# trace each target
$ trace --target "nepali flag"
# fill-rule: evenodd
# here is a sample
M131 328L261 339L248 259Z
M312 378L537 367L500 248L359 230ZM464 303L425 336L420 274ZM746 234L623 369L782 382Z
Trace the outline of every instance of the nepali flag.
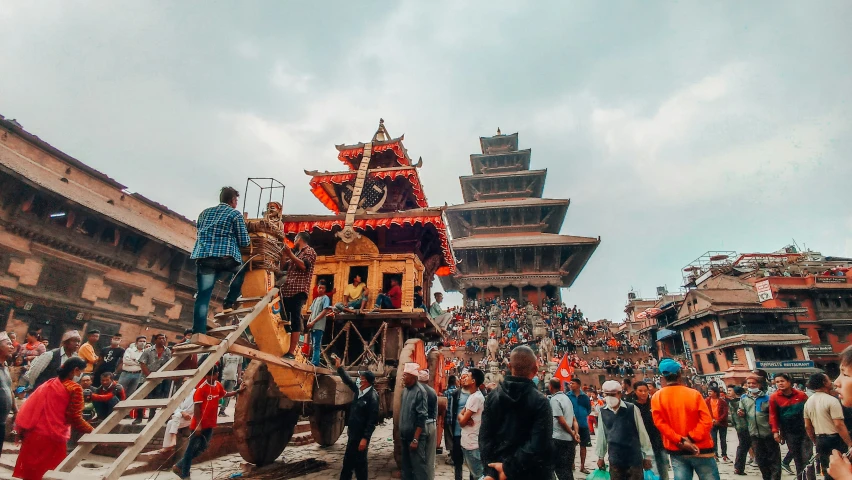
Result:
M570 364L567 353L565 354L559 364L556 371L552 377L557 378L564 382L568 382L573 378L574 368Z

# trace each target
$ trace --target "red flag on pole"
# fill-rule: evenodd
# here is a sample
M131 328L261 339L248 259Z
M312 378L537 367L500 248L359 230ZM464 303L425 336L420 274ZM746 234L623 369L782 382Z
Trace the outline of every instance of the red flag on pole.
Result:
M556 371L553 376L559 379L563 382L570 381L573 377L574 369L570 364L568 360L568 356L569 355L565 354L559 364Z

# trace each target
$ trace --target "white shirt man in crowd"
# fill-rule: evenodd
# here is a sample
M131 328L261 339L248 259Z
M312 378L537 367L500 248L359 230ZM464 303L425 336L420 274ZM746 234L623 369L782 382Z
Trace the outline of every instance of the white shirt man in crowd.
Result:
M479 450L479 434L485 399L479 388L484 383L485 375L483 371L478 369L473 369L462 374L460 381L463 391L468 396L458 416L458 422L461 427L461 434L460 441L463 452L464 462L473 478L478 479L482 477L484 471Z
M573 468L576 452L576 446L580 440L578 423L574 413L572 400L563 392L561 385L561 379L553 377L548 383L548 390L550 394L550 402L553 418L553 434L554 472L558 480L573 480Z
M145 348L147 340L146 336L138 336L133 344L126 349L119 367L120 374L117 382L125 389L126 395L130 396L137 388L141 380L142 374L139 360Z

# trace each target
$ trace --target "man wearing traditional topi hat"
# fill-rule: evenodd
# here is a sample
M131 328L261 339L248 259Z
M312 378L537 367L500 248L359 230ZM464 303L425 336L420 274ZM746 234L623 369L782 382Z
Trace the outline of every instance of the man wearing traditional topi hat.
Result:
M643 470L651 470L654 456L653 449L639 410L633 404L622 400L622 385L618 381L608 380L602 386L605 404L600 410L600 426L597 439L596 452L598 456L598 469L606 468L604 457L608 454L610 465L610 475L613 480L643 480Z
M426 422L425 431L427 438L426 444L427 448L427 462L428 478L434 478L435 461L437 446L437 435L436 424L438 412L437 398L437 394L433 388L428 385L430 377L430 373L428 369L418 371L418 380L425 390L427 395L427 401L428 417Z
M404 365L403 372L403 380L405 388L402 393L399 426L398 430L401 443L401 468L402 480L429 480L427 463L428 451L428 437L426 431L426 425L429 415L427 395L425 388L418 381L420 367L418 363L409 362ZM434 445L430 448L434 450Z
M30 368L25 376L29 384L35 389L48 380L57 376L57 372L60 367L68 358L75 357L82 341L82 337L78 331L72 330L64 333L61 339L61 347L48 351L34 359L31 363Z

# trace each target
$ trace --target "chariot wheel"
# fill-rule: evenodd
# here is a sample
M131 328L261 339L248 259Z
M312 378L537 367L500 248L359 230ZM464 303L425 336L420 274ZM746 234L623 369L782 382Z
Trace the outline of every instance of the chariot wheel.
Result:
M344 408L340 407L313 405L313 413L310 418L310 423L312 435L315 442L323 447L328 447L336 443L343 431L345 426L346 413Z
M281 455L292 437L302 409L296 406L287 409L281 408L282 400L287 401L281 394L265 363L255 360L245 369L243 380L246 390L237 396L234 418L234 432L239 453L247 462L260 466L272 463Z

